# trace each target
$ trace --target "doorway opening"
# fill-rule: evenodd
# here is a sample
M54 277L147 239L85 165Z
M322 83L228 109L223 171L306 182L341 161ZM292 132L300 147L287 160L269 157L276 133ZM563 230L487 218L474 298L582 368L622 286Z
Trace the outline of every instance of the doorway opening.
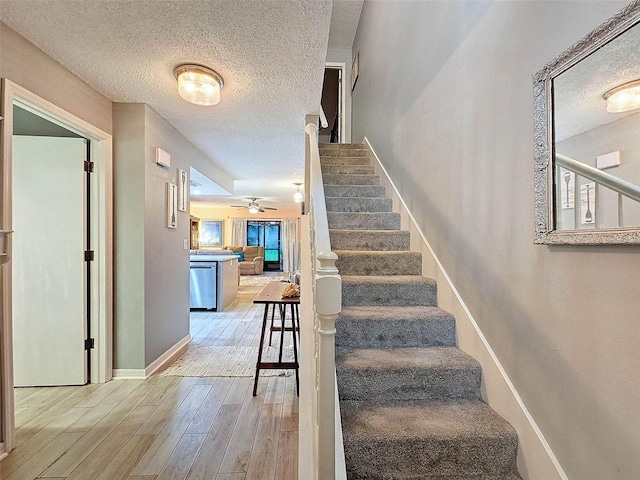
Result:
M83 181L81 191L87 195L82 197L82 225L88 227L80 232L82 246L79 253L82 265L81 272L85 274L82 279L81 317L90 325L92 339L86 343L83 335L79 336L83 358L83 374L90 378L92 383L104 383L112 378L113 349L112 345L113 281L112 258L112 139L111 135L14 83L7 79L1 79L2 101L0 105L0 131L2 148L0 152L0 174L3 187L0 193L0 230L4 236L4 255L0 275L2 306L0 310L0 340L3 353L0 357L1 399L1 422L0 454L11 451L15 445L14 361L13 308L13 269L21 267L14 265L12 236L19 221L13 205L15 192L12 178L13 162L14 106L52 123L55 129L61 127L74 134L61 139L82 142L81 150L86 157L81 161L80 176L85 175L84 160L91 160L93 171L86 186ZM52 195L56 195L67 186L68 178L63 176L44 183ZM47 237L47 227L41 228L37 221L27 225L29 235ZM60 211L67 207L45 208L52 218L57 220L67 213ZM41 282L44 287L61 283L59 277L42 276ZM88 257L92 258L91 268L87 269L83 260ZM31 253L36 258L46 252L36 251ZM29 274L36 276L41 272L37 270ZM93 212L90 217L84 216L88 211ZM23 188L28 195L31 188ZM91 350L84 351L85 346Z
M346 139L345 119L346 103L344 88L345 64L332 62L327 62L325 67L323 88L321 100L321 104L327 120L328 126L319 130L319 143L344 143Z
M12 166L12 210L13 226L12 271L12 306L14 362L14 385L18 387L75 385L84 385L90 381L91 296L91 258L84 253L91 251L90 225L91 221L89 140L14 104L13 109Z
M264 261L264 271L282 271L282 258L281 221L273 220L247 220L247 246L261 246L265 248Z

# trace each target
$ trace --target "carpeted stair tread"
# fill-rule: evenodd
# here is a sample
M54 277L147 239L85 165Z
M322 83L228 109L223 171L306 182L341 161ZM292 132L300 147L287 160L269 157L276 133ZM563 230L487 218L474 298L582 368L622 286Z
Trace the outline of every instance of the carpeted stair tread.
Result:
M375 399L378 403L412 400L452 400L471 399L480 400L481 368L479 363L471 357L455 347L430 347L426 348L414 348L366 349L340 348L336 350L336 367L340 400L365 400Z
M337 250L363 250L392 251L405 251L410 249L410 235L408 231L396 230L340 230L334 229L329 231L332 249Z
M323 174L323 183L326 185L380 185L380 176L373 174L351 174L353 175L345 174Z
M329 229L356 230L400 230L401 222L400 214L392 212L327 212Z
M370 157L365 157L361 156L359 157L339 156L341 157L323 156L321 154L320 161L322 167L329 165L371 165Z
M456 346L455 319L453 315L435 306L426 306L422 305L412 306L404 305L400 307L379 305L373 306L366 305L345 307L340 313L336 322L336 347L371 348L389 348L443 346Z
M486 404L480 401L464 401L428 402L422 401L402 402L395 404L380 404L356 401L343 401L340 404L348 479L419 479L429 475L452 476L513 475L516 471L517 435L512 427Z
M430 476L432 475L424 476L420 476L417 480L522 480L521 476L512 472L507 474L497 475L481 475L467 476L469 475L461 476L439 476Z
M429 278L417 275L355 276L343 275L342 280L342 286L343 306L368 305L435 305L437 294L436 282Z
M329 156L334 157L346 156L347 157L358 157L356 156L368 157L370 152L365 148L351 148L347 149L322 149L320 152L320 156L323 157Z
M338 257L336 266L342 275L421 275L422 271L422 256L420 252L406 251L382 251L334 250Z
M391 370L397 372L414 369L434 368L457 369L472 369L480 371L480 365L477 361L457 347L429 347L423 348L416 347L412 348L390 348L386 349L368 348L339 348L336 356L342 368L375 371Z
M391 199L385 198L374 198L340 197L325 197L325 203L327 212L392 212L392 203Z
M327 164L323 164L321 169L324 177L324 175L338 174L343 175L359 175L364 174L371 175L375 174L375 168L370 165L343 165Z
M355 197L378 198L386 198L386 187L379 185L325 185L324 188L325 198L330 197Z

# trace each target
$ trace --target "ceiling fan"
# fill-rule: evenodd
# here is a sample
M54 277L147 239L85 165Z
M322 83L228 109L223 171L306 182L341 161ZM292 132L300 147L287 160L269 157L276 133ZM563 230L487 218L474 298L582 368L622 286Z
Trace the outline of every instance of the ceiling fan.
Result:
M256 202L257 198L250 198L251 201L250 201L248 205L243 205L241 206L237 205L233 205L230 207L237 208L247 208L250 214L255 214L260 212L264 212L266 210L277 210L276 208L266 207L261 206Z

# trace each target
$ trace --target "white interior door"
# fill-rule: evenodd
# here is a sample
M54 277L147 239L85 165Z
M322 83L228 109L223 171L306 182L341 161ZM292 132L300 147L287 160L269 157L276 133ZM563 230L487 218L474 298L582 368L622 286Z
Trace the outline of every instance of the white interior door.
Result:
M83 169L86 148L84 139L13 136L12 170L13 249L12 265L14 360L15 386L81 385L87 383L87 357L84 345L86 334L86 293L84 251L85 247L85 173Z

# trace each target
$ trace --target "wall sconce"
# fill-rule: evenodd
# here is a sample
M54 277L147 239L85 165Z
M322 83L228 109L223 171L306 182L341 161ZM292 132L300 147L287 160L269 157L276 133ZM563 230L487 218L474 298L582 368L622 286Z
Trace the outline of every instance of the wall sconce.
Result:
M297 190L294 194L293 199L294 203L301 203L303 200L303 195L300 191L300 186L303 184L298 182L293 184L297 186Z
M187 101L196 105L209 106L218 104L220 100L220 91L224 84L222 77L214 71L204 66L193 64L184 64L176 67L174 71L175 76L178 82L178 92L181 97Z
M640 108L640 80L635 80L616 87L606 92L603 97L607 102L607 111L611 113L618 113Z

